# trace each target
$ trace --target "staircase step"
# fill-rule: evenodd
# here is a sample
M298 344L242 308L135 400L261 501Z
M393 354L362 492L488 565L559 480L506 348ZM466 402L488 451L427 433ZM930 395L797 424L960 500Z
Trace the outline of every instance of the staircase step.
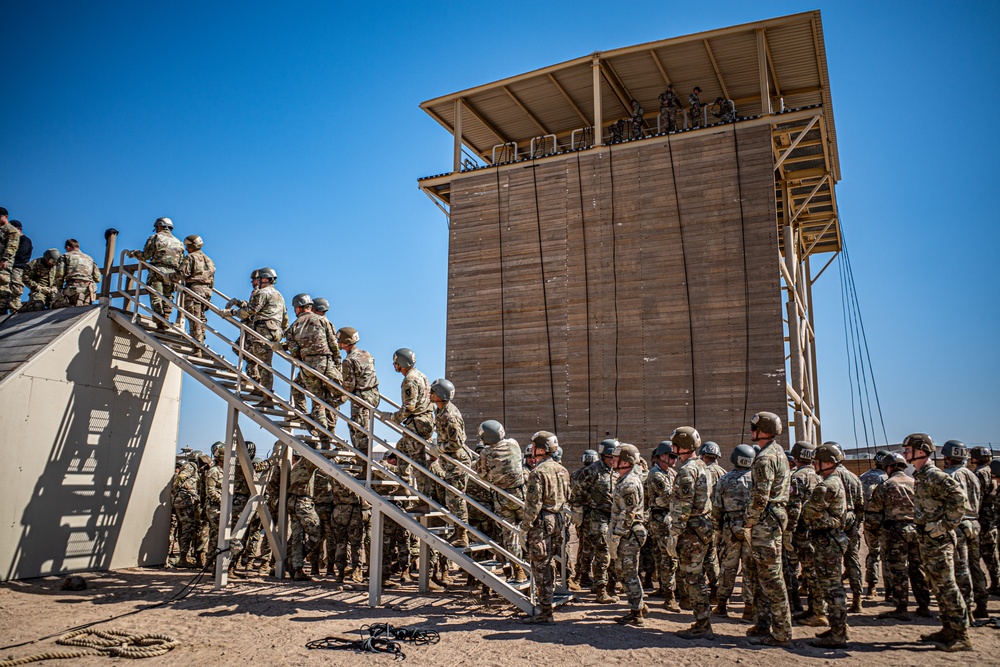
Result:
M463 551L467 553L472 553L485 550L494 548L494 545L487 543L480 543L478 544L473 544L469 546L464 548Z

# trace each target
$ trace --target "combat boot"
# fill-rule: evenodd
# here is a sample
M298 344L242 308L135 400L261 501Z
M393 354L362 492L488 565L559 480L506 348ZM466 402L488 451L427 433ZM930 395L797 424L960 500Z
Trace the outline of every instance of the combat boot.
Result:
M809 627L827 627L829 624L827 620L823 615L817 614L812 614L812 615L802 618L797 621L798 624Z
M441 584L446 586L450 586L454 585L454 579L451 577L450 572L447 567L443 567L439 579Z
M950 641L942 645L941 647L944 651L951 652L972 651L973 647L967 629L963 629L954 635L956 636Z
M972 615L974 619L987 619L990 617L987 608L987 603L984 601L982 601L977 603L973 612Z
M677 613L681 611L680 607L677 603L673 595L673 592L668 589L665 594L664 607L667 611Z
M356 583L363 583L363 574L361 566L358 565L354 567L349 576L350 581Z
M313 579L303 571L302 567L293 569L292 576L292 581L310 581Z
M720 617L727 618L728 614L727 603L721 600L711 612L711 614Z
M574 592L580 592L584 589L580 585L577 580L573 578L569 578L567 581L567 587L569 591Z
M769 634L768 636L752 638L749 643L752 645L787 648L792 646L791 640L781 640Z
M616 623L624 625L630 625L638 627L644 626L644 622L639 610L630 609L627 613L622 616L615 619Z
M528 581L528 578L524 570L520 566L516 564L512 564L512 580L518 583L523 583Z
M554 619L551 605L541 605L540 612L536 615L527 617L522 621L527 624L549 624L554 623Z
M851 613L862 613L861 600L861 595L858 593L853 594L852 603L848 611Z
M714 632L709 620L705 620L697 622L688 629L676 632L677 636L684 639L714 639Z
M451 545L457 548L465 548L469 546L467 529L463 527L456 527L453 535L450 541Z
M881 613L876 616L877 619L893 619L903 621L911 621L911 616L907 609L907 605L903 604L904 605L897 605L893 610Z
M846 633L842 634L836 634L831 632L829 635L822 636L808 642L812 646L822 648L846 648L848 645Z
M762 637L770 635L770 628L762 628L755 624L749 628L745 632L746 637Z
M580 577L579 582L581 588L585 589L592 589L594 585L594 580L590 574L585 574Z
M740 619L750 621L755 621L756 617L755 611L753 605L746 604Z
M619 602L620 598L609 594L606 585L602 584L598 584L594 589L595 597L595 602L599 604L610 604Z
M790 605L790 610L794 613L803 612L803 607L801 597L797 592L797 586L795 592L791 594L789 599Z
M916 611L916 615L923 618L931 618L933 615L928 606L923 605L918 607Z
M944 627L936 632L920 635L920 642L946 644L952 641L956 636L953 630L948 627Z

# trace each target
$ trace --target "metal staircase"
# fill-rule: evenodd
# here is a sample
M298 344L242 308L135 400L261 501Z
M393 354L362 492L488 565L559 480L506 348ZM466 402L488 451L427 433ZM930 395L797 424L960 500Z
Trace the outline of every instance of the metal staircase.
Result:
M108 316L226 402L228 409L227 429L223 492L215 582L217 589L226 586L231 541L242 538L253 512L258 514L277 561L277 574L281 578L287 544L285 479L292 451L309 460L322 472L350 489L372 507L369 567L369 605L380 605L382 582L382 531L386 516L420 539L419 590L427 592L430 550L441 553L488 588L527 613L538 613L533 601L533 575L528 563L507 551L501 544L462 520L375 458L373 448L377 442L448 492L463 496L469 505L488 517L500 530L509 529L524 538L519 526L509 524L494 512L434 474L424 462L413 459L376 433L376 421L397 432L431 445L412 430L382 419L377 409L330 380L331 388L371 410L372 422L358 425L347 415L293 380L296 372L310 367L282 351L276 351L271 365L251 354L245 343L258 333L182 285L177 285L177 298L170 303L179 314L177 323L167 322L140 299L150 291L141 273L159 271L141 260L126 265L123 252L118 265L111 270L118 275L117 288L106 301ZM254 482L253 467L238 423L241 414L284 444L279 456L283 473L278 517L271 516L263 497L263 489ZM271 371L276 379L319 403L368 436L368 451L355 448L352 443L314 421L308 412L297 409L289 400L264 387L241 370L248 359ZM184 320L192 316L184 304L199 301L214 315L205 326L207 340L218 349L199 343L184 330ZM529 575L528 583L515 583L493 573L490 561L482 561L484 551L520 565ZM253 494L234 528L230 530L234 474L244 475ZM473 469L442 455L469 472L469 482L522 504L520 500L482 479ZM465 527L469 536L469 547L453 547L445 537L452 527ZM396 501L425 501L432 510L427 513L411 513L397 505ZM565 553L561 556L559 603L572 599L565 591L566 563ZM273 405L263 406L251 402L259 399L262 391ZM213 289L216 302L227 303L230 297ZM284 372L273 364L280 360L290 369ZM398 408L396 403L382 395L382 401Z

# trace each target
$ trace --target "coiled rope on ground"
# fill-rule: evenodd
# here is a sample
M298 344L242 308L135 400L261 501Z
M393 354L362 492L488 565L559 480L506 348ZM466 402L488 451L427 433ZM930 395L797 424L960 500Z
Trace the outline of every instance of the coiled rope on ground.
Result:
M401 642L410 643L414 645L422 645L437 644L440 640L440 634L434 630L413 629L402 627L397 628L387 623L378 623L363 626L357 631L361 638L356 640L339 637L327 637L323 639L311 641L306 644L307 649L352 650L359 653L363 652L386 653L392 654L395 660L405 660L406 656L403 652Z
M179 645L179 641L165 634L133 634L125 631L112 629L105 630L89 629L82 629L61 636L55 642L60 645L80 647L75 651L41 653L16 659L12 658L0 661L0 667L14 667L44 660L76 658L101 655L137 659L154 657L163 655Z

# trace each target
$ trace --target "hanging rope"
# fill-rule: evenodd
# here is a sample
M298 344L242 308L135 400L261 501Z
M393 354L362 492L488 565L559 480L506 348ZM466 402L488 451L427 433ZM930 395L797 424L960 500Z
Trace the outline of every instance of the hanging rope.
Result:
M498 227L499 266L500 286L501 351L501 389L502 415L503 423L507 423L506 406L506 384L505 373L506 363L505 302L504 268L503 255L503 231L500 190L500 167L496 166L497 205Z
M619 429L619 331L618 304L616 223L615 208L615 188L613 164L613 149L609 144L608 149L609 161L611 221L612 247L613 305L615 333L614 342L615 358L614 368L615 426L614 436L617 437Z
M848 302L846 286L846 279L842 257L838 262L838 270L841 284L842 310L844 321L845 343L845 349L848 360L847 366L852 410L851 411L853 429L856 447L858 443L857 416L854 400L854 376L852 373L852 363L853 357L851 345L851 338L848 333L849 322L848 311Z
M547 305L547 294L542 237L536 173L536 165L534 156L532 156L532 175L539 257L539 265L542 283L543 308L545 316L545 325L548 360L552 414L552 422L553 432L558 434L558 426L555 393L555 385L553 359L551 343L551 335L549 321L549 313Z
M742 443L745 427L746 429L750 384L750 307L749 284L747 261L746 230L743 202L741 170L739 156L739 147L737 133L737 124L733 123L733 133L737 174L738 196L739 200L741 224L741 251L743 263L744 292L745 340L745 391L743 413L740 429Z
M585 300L585 324L587 347L587 402L588 442L596 442L596 435L593 431L592 419L591 386L591 328L589 306L590 302L589 285L589 260L587 248L587 238L584 208L584 202L582 186L582 169L579 151L577 153L578 188L579 196L581 229L583 242L583 253Z
M44 660L80 658L90 656L105 656L137 659L154 657L163 655L179 645L179 641L167 635L159 634L132 634L125 631L112 629L106 630L97 630L83 629L60 636L55 642L60 645L80 647L78 651L48 652L16 659L0 660L0 667L14 667Z

